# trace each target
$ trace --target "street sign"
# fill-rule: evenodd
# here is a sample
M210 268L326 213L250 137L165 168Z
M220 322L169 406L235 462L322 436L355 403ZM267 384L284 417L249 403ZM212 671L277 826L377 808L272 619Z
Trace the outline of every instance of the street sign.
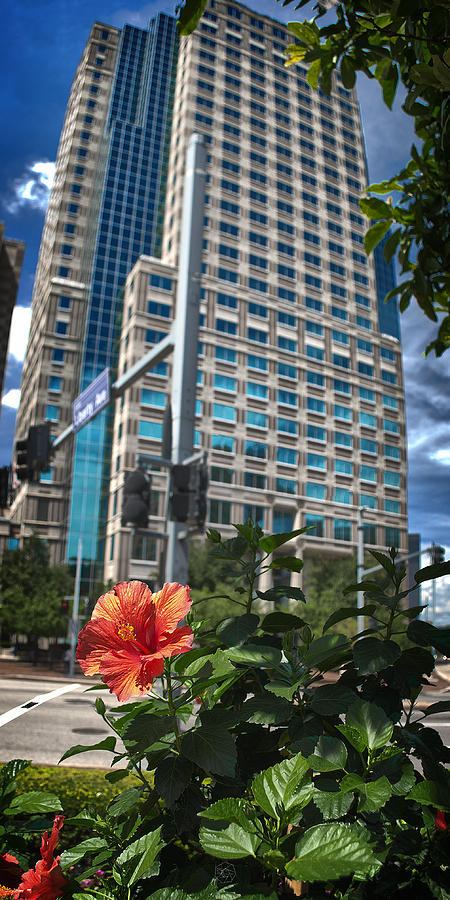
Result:
M75 400L72 405L73 419L73 430L76 432L98 413L102 409L110 402L110 395L109 369L105 368L100 374Z

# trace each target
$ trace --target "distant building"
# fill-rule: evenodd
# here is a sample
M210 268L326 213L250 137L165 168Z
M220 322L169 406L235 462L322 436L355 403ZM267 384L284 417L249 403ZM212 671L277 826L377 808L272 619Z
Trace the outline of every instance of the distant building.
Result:
M23 242L5 237L5 224L0 221L0 398L3 393L3 389L12 314L16 300L25 250L25 246Z
M201 315L198 366L196 445L208 451L210 476L207 522L231 534L231 523L250 516L271 532L306 526L312 529L297 542L297 551L347 554L355 549L357 507L365 506L365 543L375 547L407 546L406 443L401 348L396 335L379 325L376 264L364 253L363 238L368 223L360 213L358 196L367 179L357 97L334 76L331 97L309 89L304 66L285 67L284 47L293 39L285 26L232 1L214 0L193 36L177 40L174 19L160 13L146 30L127 26L122 31L95 23L74 79L63 127L34 290L33 314L17 428L19 439L33 423L49 419L58 434L71 422L71 401L106 365L120 376L167 333L175 312L186 149L192 132L204 134L208 164L204 226ZM170 356L56 453L53 469L38 485L22 485L13 508L25 534L34 528L46 536L54 560L74 559L80 535L83 541L83 578L145 576L156 568L159 538L137 535L129 558L128 537L120 523L124 478L139 463L160 455L164 406L170 387ZM153 473L152 530L162 529L166 499L166 473Z

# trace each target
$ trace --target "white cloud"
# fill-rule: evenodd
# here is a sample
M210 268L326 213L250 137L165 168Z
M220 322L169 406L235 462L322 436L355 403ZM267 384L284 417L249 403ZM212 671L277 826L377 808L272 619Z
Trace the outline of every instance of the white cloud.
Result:
M28 337L31 321L31 307L16 306L13 311L8 351L10 355L20 362L24 360L26 352Z
M450 448L444 448L446 449L441 449L431 454L431 458L437 460L445 465L450 465Z
M20 401L20 395L21 393L19 389L11 389L6 393L2 399L2 405L15 409L18 409Z
M27 167L27 171L13 183L14 198L7 205L9 212L15 213L25 205L29 205L34 208L45 211L48 201L50 191L53 184L55 169L55 163L48 161L38 161Z

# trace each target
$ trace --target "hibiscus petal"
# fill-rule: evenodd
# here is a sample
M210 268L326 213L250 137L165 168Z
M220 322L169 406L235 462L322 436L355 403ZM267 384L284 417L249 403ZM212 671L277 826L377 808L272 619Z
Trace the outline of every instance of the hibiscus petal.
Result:
M122 582L116 585L113 590L101 596L97 602L92 615L92 619L101 618L116 622L125 620L130 621L137 615L139 610L143 607L148 607L152 602L152 595L147 585L142 582L136 581Z
M189 626L183 626L178 628L173 632L164 638L159 648L162 655L166 657L189 651L192 647L194 637L193 632Z
M123 650L124 641L117 634L117 624L108 619L96 619L87 623L81 631L79 635L76 656L77 661L78 661L85 675L99 674L101 660L104 654L114 649Z
M138 696L147 693L147 686L143 687L139 681L141 674L142 665L145 659L140 653L134 652L131 646L127 645L121 652L112 652L104 655L100 665L100 673L104 682L117 697L119 701L127 700L134 696Z
M190 610L192 602L189 595L189 588L177 583L165 583L161 591L153 595L153 600L156 607L155 635L158 643L167 635L174 631L177 625L186 615Z

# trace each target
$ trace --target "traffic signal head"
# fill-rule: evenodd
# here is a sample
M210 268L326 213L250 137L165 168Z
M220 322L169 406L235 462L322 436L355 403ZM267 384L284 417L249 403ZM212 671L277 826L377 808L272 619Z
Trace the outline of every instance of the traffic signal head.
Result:
M203 527L206 517L206 494L208 482L208 476L206 464L196 462L185 465L181 464L173 465L172 471L171 516L173 520Z
M143 528L147 528L148 522L150 495L150 481L142 471L137 469L127 475L124 486L124 501L121 522L122 526L131 525Z
M50 430L50 423L42 423L42 424L30 427L28 439L28 449L30 465L35 480L39 480L39 477L42 472L48 470L49 466L51 449Z
M445 548L439 545L433 545L432 552L432 560L433 564L439 564L444 562L445 558Z
M69 603L68 599L65 598L61 600L61 614L67 616L69 613Z
M10 474L10 466L5 466L0 468L0 508L6 508L9 504L9 496Z
M32 474L30 465L29 452L29 437L26 438L17 442L15 447L16 453L16 475L19 481L23 481L30 480Z

